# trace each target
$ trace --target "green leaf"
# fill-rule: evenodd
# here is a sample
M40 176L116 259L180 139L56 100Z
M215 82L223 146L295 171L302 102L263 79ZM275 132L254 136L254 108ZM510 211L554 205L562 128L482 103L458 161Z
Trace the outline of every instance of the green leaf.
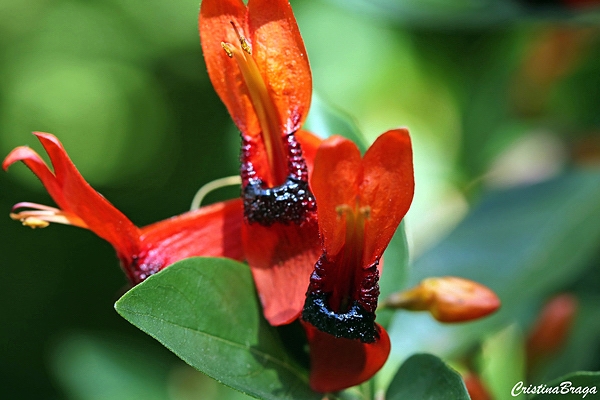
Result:
M321 399L320 395L310 390L306 371L294 362L287 354L275 330L262 317L262 311L256 297L250 272L247 266L228 259L208 258L191 258L179 262L151 277L125 294L115 305L117 312L130 322L159 341L190 365L226 385L258 398L269 399Z
M567 341L562 349L550 359L538 365L531 375L532 381L537 382L544 382L555 377L564 375L573 371L592 369L597 365L597 356L600 349L600 344L598 340L600 337L600 298L597 294L589 295L576 293L579 305L577 311L575 323L568 336ZM584 279L594 285L593 290L597 292L597 286L598 282L590 279L590 276L585 276Z
M460 375L435 356L428 354L418 354L410 357L400 368L391 383L387 391L386 400L393 400L416 399L423 400L470 400L463 381Z
M166 349L126 337L114 335L78 333L71 334L60 340L52 353L51 364L52 370L68 399L87 400L128 400L133 399L156 400L185 400L198 399L239 400L250 399L246 395L222 385L171 356Z
M383 256L383 267L381 277L379 281L380 289L380 300L384 299L388 296L405 288L407 276L409 257L409 253L404 221L402 221L395 233ZM384 309L377 312L377 322L387 328L393 315L393 311Z
M406 284L408 263L409 261L409 252L404 220L403 220L396 231L389 245L384 254L384 266L380 282L380 296L382 299L395 292L402 290Z
M326 138L337 134L352 140L358 147L364 153L368 147L368 143L351 117L340 110L335 108L327 103L318 96L313 93L310 111L304 124L303 129L307 130L322 138Z
M581 273L600 246L600 172L596 170L582 170L567 173L555 179L535 185L488 193L466 218L445 240L421 257L415 264L413 281L417 282L428 276L441 276L451 274L471 279L484 284L495 290L503 302L503 308L519 309L524 299L545 294L573 281Z
M519 329L515 324L510 326L493 335L483 343L481 359L482 369L481 376L488 389L495 399L501 400L512 398L510 392L516 382L524 381L525 377L525 354L523 337Z
M410 283L415 284L426 277L452 275L474 280L492 288L502 300L502 306L499 312L480 321L464 324L440 324L424 313L397 312L388 331L394 344L389 364L390 369L414 351L428 351L442 356L475 343L484 335L516 321L524 326L531 321L532 305L573 283L582 272L587 268L600 247L600 172L596 170L575 170L553 179L536 185L489 192L459 225L443 240L416 260L411 270Z
M562 377L552 381L546 385L547 387L558 388L559 393L555 394L538 394L530 397L530 400L566 400L587 398L588 394L592 398L596 398L600 390L600 372L588 372L580 371Z
M147 347L123 337L92 336L84 334L72 334L60 341L54 349L51 361L52 371L60 385L69 399L89 400L127 400L132 399L169 400L168 385L168 378L173 362L163 354L157 354Z

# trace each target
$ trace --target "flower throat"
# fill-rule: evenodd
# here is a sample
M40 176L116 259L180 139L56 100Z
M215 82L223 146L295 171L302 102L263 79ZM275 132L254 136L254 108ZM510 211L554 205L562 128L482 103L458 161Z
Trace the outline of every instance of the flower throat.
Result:
M220 43L227 55L237 63L260 126L260 138L266 155L268 170L259 175L255 165L261 155L254 138L242 134L241 165L242 191L245 219L250 223L258 223L265 226L269 226L277 222L286 224L293 223L300 224L316 211L316 204L313 196L308 187L308 174L301 148L295 137L293 132L285 132L278 110L267 85L252 54L252 48L233 21L230 22L239 40L239 46L225 42Z

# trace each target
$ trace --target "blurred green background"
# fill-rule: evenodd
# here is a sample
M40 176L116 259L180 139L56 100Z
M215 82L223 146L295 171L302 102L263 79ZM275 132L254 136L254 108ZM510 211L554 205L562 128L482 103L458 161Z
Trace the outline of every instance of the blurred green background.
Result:
M291 0L313 69L314 87L320 98L352 115L369 140L391 127L408 126L413 134L417 193L406 222L413 259L417 259L461 221L486 191L534 183L575 168L597 168L600 162L600 16L594 9L562 6L559 2L530 2L445 0ZM41 151L31 131L47 131L58 136L85 178L139 227L186 211L196 190L211 180L237 173L239 140L235 129L207 77L197 34L198 0L93 0L2 0L0 7L0 152L3 156L16 146L26 144ZM240 398L192 370L116 314L112 306L127 287L112 248L87 230L55 225L38 231L24 228L7 217L12 205L22 200L53 205L40 184L23 165L16 165L0 177L0 231L2 235L1 303L4 309L0 334L0 398L135 399ZM585 281L583 292L593 297L597 290L600 242L586 253L585 266L568 282ZM587 362L577 368L600 369L597 347ZM209 202L237 195L234 187L210 195Z

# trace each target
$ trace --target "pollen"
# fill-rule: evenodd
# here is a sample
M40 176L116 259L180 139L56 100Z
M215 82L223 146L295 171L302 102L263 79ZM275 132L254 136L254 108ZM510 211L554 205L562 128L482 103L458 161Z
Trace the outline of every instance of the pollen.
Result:
M49 222L33 217L19 218L17 214L10 214L11 218L15 219L19 219L22 222L23 226L27 226L33 229L38 228L44 228L48 226L49 226ZM15 216L16 218L12 217Z
M24 208L29 208L29 210L22 210L24 211L10 213L10 219L21 221L24 226L28 226L32 228L45 228L51 223L58 223L76 226L88 229L86 223L73 213L64 211L56 208L34 203L24 202L13 205L13 211Z
M229 58L233 58L233 48L231 44L223 42L221 42L221 45L225 52Z
M371 211L371 207L369 206L364 206L359 208L359 212L362 217L366 220L370 219Z
M238 37L240 44L242 48L246 53L250 55L252 54L250 45L248 43L245 37L241 33L234 22L230 21L231 24Z
M277 107L273 99L269 88L252 54L251 46L242 32L234 22L230 21L232 27L239 41L239 46L228 42L221 42L221 46L227 55L235 61L241 74L242 79L248 90L249 97L257 117L261 130L260 134L264 145L269 165L270 177L264 177L270 186L277 186L285 183L288 173L288 164L282 136L283 128Z

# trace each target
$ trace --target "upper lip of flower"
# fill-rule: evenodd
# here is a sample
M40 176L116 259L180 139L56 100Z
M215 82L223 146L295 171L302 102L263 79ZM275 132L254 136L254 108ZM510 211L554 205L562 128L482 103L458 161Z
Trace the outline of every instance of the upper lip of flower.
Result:
M299 129L308 113L312 91L312 79L305 48L289 2L284 0L249 0L247 8L241 0L204 0L201 5L199 25L202 46L209 75L214 87L240 130L244 141L253 147L252 154L247 155L257 176L269 187L281 186L286 180L290 172L288 163L290 154L286 142L287 138Z

